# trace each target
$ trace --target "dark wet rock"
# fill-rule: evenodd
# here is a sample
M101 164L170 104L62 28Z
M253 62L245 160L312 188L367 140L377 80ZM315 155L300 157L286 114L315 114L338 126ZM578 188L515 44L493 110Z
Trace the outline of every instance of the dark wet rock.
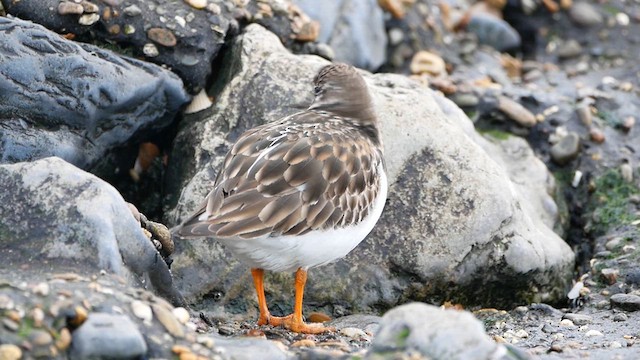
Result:
M574 159L579 155L580 149L580 138L578 134L571 132L567 136L563 137L560 141L552 146L550 150L550 154L553 161L561 165L566 164Z
M472 123L453 103L404 77L386 74L366 75L380 116L391 187L386 209L378 225L369 237L346 258L311 272L305 296L309 303L324 304L313 309L330 313L338 305L347 308L346 314L363 309L386 309L408 300L434 297L441 300L452 298L464 303L511 303L523 298L543 300L564 298L572 267L573 255L570 249L534 212L525 197L509 179L509 172L477 145L502 151L475 133ZM231 142L243 131L252 126L296 112L298 107L311 101L311 80L325 63L321 58L295 56L286 52L274 36L258 26L250 26L231 48L230 61L236 69L225 82L232 84L216 95L218 105L186 121L177 136L172 159L181 159L171 164L169 171L181 180L169 191L166 223L177 224L202 201ZM177 241L173 270L190 299L211 301L213 291L219 294L211 305L230 311L255 311L254 293L246 279L248 270L214 240ZM266 286L272 294L271 303L284 312L291 310L290 290L294 280L281 274L266 278ZM548 175L543 165L541 175ZM546 201L537 196L535 202ZM210 274L226 274L219 278Z
M34 266L34 262L46 262L46 267L64 268L71 266L77 271L94 272L105 270L121 276L131 284L141 286L141 281L154 288L162 296L177 304L183 303L180 294L173 288L171 275L167 266L146 236L119 193L111 186L93 175L89 174L58 158L53 157L32 162L9 165L0 165L0 183L4 184L6 190L0 193L0 253L5 268L17 269L23 266Z
M103 313L92 313L82 325L73 332L73 340L70 352L70 359L76 359L109 358L136 358L143 357L147 352L147 345L142 335L136 326L128 316Z
M221 14L214 14L204 9L195 9L185 2L165 0L151 1L136 0L124 2L96 2L91 4L98 8L97 12L88 14L84 9L84 15L60 15L58 8L60 0L27 0L19 1L3 0L7 13L23 19L30 20L43 25L47 28L63 34L72 34L76 39L88 42L99 43L106 47L118 47L121 52L143 57L148 56L143 50L146 44L157 42L159 53L153 57L145 57L148 61L165 65L178 74L183 80L190 93L194 94L204 87L212 69L211 63L220 50L231 25L235 21L227 7L223 5ZM173 38L174 42L159 41L148 33L149 28L159 28L168 36L161 39ZM147 82L132 80L132 84L139 86ZM82 16L87 17L86 26L80 23Z
M345 0L326 2L320 2L313 0L296 0L295 2L312 18L320 22L320 33L317 41L330 45L335 54L335 60L352 64L357 67L372 70L378 69L386 60L387 35L385 31L385 25L382 11L375 0Z
M396 308L385 314L380 323L380 327L365 358L366 359L377 359L379 355L393 358L392 354L411 354L417 358L442 359L476 359L481 360L500 359L508 353L503 346L492 341L485 332L482 323L469 312L454 310L446 310L433 306L420 303L411 303Z
M590 323L594 320L591 316L587 315L571 313L570 313L563 315L563 319L567 319L572 321L575 325L580 326L585 325Z
M489 14L479 13L475 13L471 17L467 25L466 30L475 34L476 34L480 43L488 45L499 51L503 51L512 50L520 47L521 43L521 38L517 31L510 26L506 21Z
M610 301L612 306L623 310L632 311L636 311L640 310L640 296L636 295L619 293L620 294L615 294L611 296Z
M0 101L0 120L2 127L0 134L0 163L9 163L33 160L49 156L58 156L75 165L85 169L105 155L110 149L127 143L144 131L159 131L169 125L182 105L189 99L179 78L158 66L133 59L121 57L111 52L89 45L71 42L40 26L27 21L1 17L0 22L0 35L3 39L0 51L0 87L2 94Z

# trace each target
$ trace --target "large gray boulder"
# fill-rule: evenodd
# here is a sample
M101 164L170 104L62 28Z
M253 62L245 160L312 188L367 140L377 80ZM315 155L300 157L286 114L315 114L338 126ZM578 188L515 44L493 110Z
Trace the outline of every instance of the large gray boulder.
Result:
M189 99L181 80L166 69L135 59L123 57L91 45L75 43L34 23L13 18L0 17L0 36L3 42L0 51L0 164L34 160L50 156L57 156L79 167L87 169L114 147L121 146L140 137L143 132L157 133L170 124L179 110Z
M133 286L148 284L162 296L176 304L184 303L181 297L173 287L169 269L149 239L144 235L139 222L135 219L126 203L115 188L91 174L85 172L59 158L53 157L32 162L7 165L0 165L0 179L3 189L0 193L0 254L3 269L19 269L24 266L38 268L42 271L72 271L84 274L95 274L103 270L120 276Z
M522 185L515 184L499 158L493 159L482 147L488 147L500 152L502 147L491 144L476 134L469 119L451 102L403 76L386 74L370 75L365 73L381 123L390 187L386 209L374 231L350 255L330 265L312 270L305 295L308 305L338 314L354 311L377 311L411 300L434 301L452 300L469 304L501 306L534 301L549 301L562 298L571 277L574 257L569 246L548 227L535 209L545 209L544 203L551 201L547 192L523 196ZM210 189L223 156L240 133L251 127L292 113L312 100L312 79L326 61L314 56L294 56L287 52L273 35L258 26L250 26L233 45L227 59L233 65L213 108L186 121L176 138L170 177L179 179L169 190L166 222L177 225L199 204ZM244 312L254 308L253 292L247 267L239 263L214 240L179 240L173 271L185 295L195 301L203 297L215 300L221 310ZM269 302L285 312L290 310L291 277L275 274L266 280ZM549 177L546 168L529 156L529 161L542 172L541 177Z

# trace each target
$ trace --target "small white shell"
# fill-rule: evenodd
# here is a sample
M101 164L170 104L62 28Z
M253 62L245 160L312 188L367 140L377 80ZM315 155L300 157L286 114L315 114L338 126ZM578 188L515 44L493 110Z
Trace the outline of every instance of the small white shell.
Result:
M184 114L190 114L199 112L208 108L212 106L213 104L211 100L204 89L194 96L191 102L184 110Z

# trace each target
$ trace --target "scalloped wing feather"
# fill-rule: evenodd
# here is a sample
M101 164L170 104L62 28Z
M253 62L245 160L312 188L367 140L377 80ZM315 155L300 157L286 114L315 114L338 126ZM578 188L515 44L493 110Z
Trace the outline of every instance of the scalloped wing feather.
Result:
M266 124L248 131L240 137L226 157L222 171L217 178L214 187L199 210L183 224L179 231L181 236L211 236L219 238L251 239L260 237L303 234L311 230L343 227L361 221L367 214L379 190L378 171L383 160L381 150L350 121L327 113L312 110L300 112L275 123Z

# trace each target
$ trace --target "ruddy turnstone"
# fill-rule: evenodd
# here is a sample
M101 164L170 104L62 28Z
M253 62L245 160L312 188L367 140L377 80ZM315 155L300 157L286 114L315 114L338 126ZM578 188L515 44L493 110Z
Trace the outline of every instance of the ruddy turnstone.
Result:
M250 266L258 298L259 312L258 325L283 326L295 332L322 333L332 329L316 324L304 324L302 313L303 294L309 268L325 264L345 256L365 238L381 216L387 195L387 184L381 138L371 98L364 80L353 67L343 64L332 64L321 69L315 78L315 97L308 109L249 130L240 136L227 155L211 191L200 208L180 227L179 236L214 237ZM266 302L263 279L265 271L296 271L294 313L282 318L270 315Z

